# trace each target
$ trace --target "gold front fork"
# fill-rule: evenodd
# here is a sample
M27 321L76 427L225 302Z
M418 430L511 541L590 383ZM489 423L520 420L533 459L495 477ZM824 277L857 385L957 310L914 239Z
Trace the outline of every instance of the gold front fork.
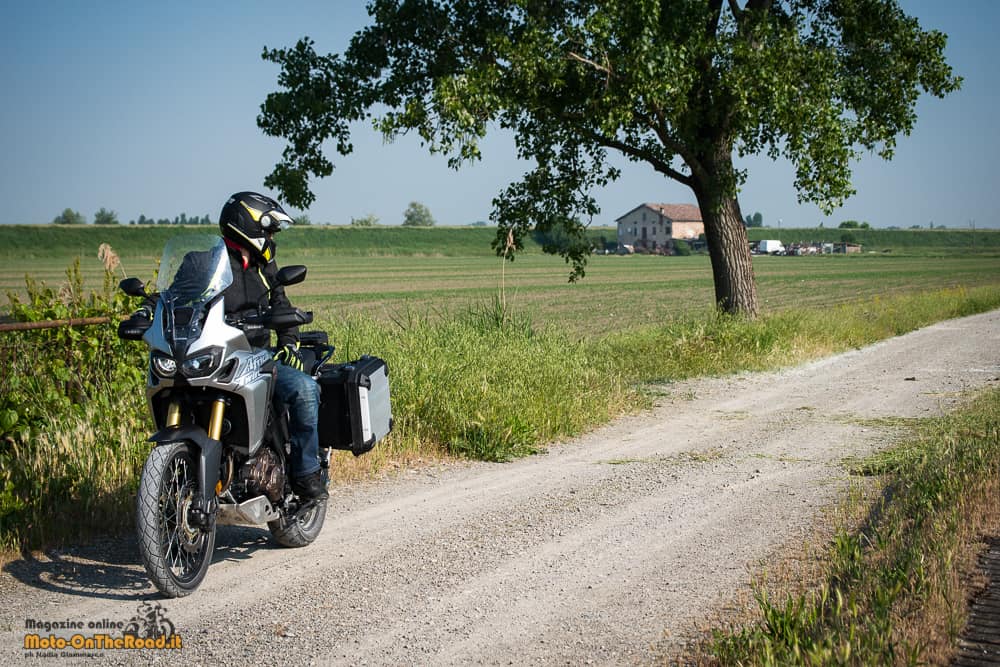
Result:
M168 406L166 418L166 427L175 427L180 425L181 414L179 401L170 401Z
M224 398L218 398L213 402L208 431L209 438L217 441L221 439L224 414L226 403Z

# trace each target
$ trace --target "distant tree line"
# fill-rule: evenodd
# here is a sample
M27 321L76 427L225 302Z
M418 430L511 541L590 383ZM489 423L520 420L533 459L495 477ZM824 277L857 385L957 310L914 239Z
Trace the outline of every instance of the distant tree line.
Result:
M189 216L184 212L172 219L166 218L155 219L142 214L136 219L130 220L128 224L133 225L210 225L215 224L207 214L203 216ZM67 208L52 220L52 224L78 225L87 224L87 217L71 208ZM94 225L116 225L120 224L117 213L103 207L94 214Z
M128 225L211 225L216 224L208 214L201 216L189 216L184 212L172 218L153 218L140 214L137 219L129 220ZM436 223L428 208L419 202L412 202L404 212L403 226L427 227L434 226ZM52 224L61 224L72 225L87 224L87 217L71 208L67 208L52 220ZM116 212L102 208L94 216L94 225L116 225L120 223ZM375 226L379 224L379 218L372 213L362 217L351 219L351 226ZM308 214L300 214L293 219L296 226L309 226L313 224ZM478 222L477 225L485 225L485 222Z
M210 225L217 224L206 214L203 216L195 216L189 217L186 213L182 213L172 219L164 218L156 219L147 217L141 213L137 219L128 221L130 225L171 225Z

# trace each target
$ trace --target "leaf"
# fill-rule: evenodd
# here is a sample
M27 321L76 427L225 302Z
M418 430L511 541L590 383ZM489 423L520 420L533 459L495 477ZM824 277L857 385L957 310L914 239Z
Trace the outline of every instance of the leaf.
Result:
M19 418L18 412L12 409L0 410L0 432L7 433L12 431L18 422Z

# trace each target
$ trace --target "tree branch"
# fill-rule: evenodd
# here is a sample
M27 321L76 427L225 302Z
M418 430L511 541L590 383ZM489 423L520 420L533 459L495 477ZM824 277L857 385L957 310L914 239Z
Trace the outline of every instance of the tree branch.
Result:
M729 7L734 17L739 24L742 19L743 10L739 7L738 0L728 0Z
M713 37L717 34L719 22L721 17L722 4L722 0L711 0L709 12L709 19L706 28L706 36Z
M674 169L667 163L647 151L642 150L613 138L605 136L593 131L587 131L588 135L599 145L617 150L625 155L635 157L649 163L656 170L672 179L677 181L689 187L693 187L693 182L690 177Z
M637 111L632 111L635 118L643 124L651 128L665 148L680 156L693 172L700 168L700 166L685 145L668 132L668 124L662 110L657 108L653 110L654 118Z
M609 75L613 74L609 67L603 66L572 51L568 53L568 57L579 62L590 65L596 69Z
M610 81L613 75L612 71L609 64L603 66L593 61L574 52L570 51L567 56L571 59L590 66L597 70L606 73L605 84L605 90L610 86ZM605 62L607 63L607 58L605 54Z

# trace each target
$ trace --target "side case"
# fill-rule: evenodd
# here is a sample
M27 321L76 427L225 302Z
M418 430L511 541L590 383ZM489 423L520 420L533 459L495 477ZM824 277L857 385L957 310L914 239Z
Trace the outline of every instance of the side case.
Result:
M369 451L392 430L393 422L391 408L387 366L381 358L364 355L357 361L322 367L318 381L321 387L321 400L319 420L319 440L321 446L351 451L356 457Z

